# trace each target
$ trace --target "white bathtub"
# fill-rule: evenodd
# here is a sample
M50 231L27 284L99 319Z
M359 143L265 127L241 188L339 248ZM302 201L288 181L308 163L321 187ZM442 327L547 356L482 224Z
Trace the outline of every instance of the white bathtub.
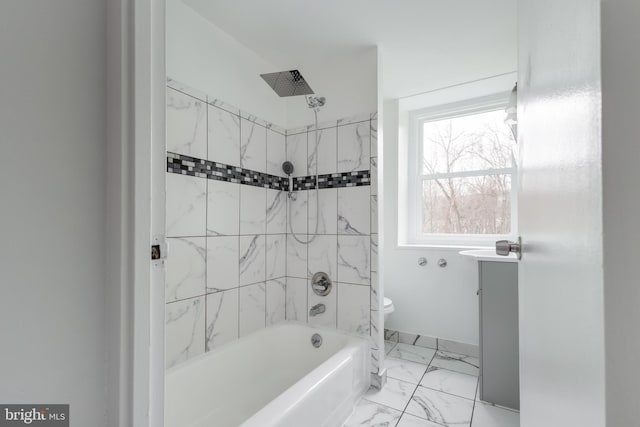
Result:
M369 345L367 341L332 331L312 328L296 324L284 324L265 329L195 358L167 371L165 402L165 427L340 427L351 412L355 403L369 387ZM319 349L311 345L311 336L318 332L324 341Z

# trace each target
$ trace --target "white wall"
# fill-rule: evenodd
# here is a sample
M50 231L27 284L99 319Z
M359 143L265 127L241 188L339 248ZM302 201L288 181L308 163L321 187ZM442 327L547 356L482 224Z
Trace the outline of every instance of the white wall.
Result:
M386 328L477 345L479 328L477 289L478 285L477 263L458 254L463 248L457 247L413 247L406 245L404 206L408 206L406 176L408 157L405 148L408 142L408 111L436 106L501 93L509 93L517 79L516 73L510 72L502 75L410 97L385 102L384 135L385 143L384 187L387 194L384 204L385 256L383 261L385 268L385 295L393 300L396 311L386 324ZM429 264L425 267L418 266L419 257L426 257ZM448 263L446 268L437 267L437 261L443 257Z
M343 57L320 58L312 63L300 64L293 63L283 64L283 69L295 68L299 69L317 96L323 96L327 98L327 102L317 117L320 122L335 120L360 114L373 112L377 110L377 48L363 49L359 54ZM302 97L287 98L287 128L293 128L313 123L313 114L308 108L305 101Z
M2 274L0 290L0 334L4 338L0 355L0 402L5 403L67 403L71 405L72 425L106 426L106 378L104 334L105 210L106 173L105 161L106 2L101 0L61 0L54 2L7 0L2 3L0 14L0 51L3 55L1 68L0 149L5 160L0 172L0 193L3 199L0 214L0 270Z
M640 371L637 364L640 359L640 338L637 325L640 325L640 287L638 283L637 261L640 257L640 247L637 240L640 235L640 201L637 190L633 190L640 180L640 170L637 165L640 154L637 122L640 115L638 104L640 97L640 51L637 47L640 31L637 22L640 15L640 3L635 0L604 0L602 4L603 151L604 255L606 359L607 426L636 425L640 416L640 406L638 402L638 385L640 381Z
M280 126L286 126L286 101L278 97L259 75L282 70L278 67L270 64L187 6L180 0L167 0L167 30L166 43L167 75L172 78L208 94L219 98L225 102Z
M384 273L384 294L392 299L396 310L385 324L386 328L478 345L478 333L477 268L475 263L457 254L460 249L398 248L398 100L389 100L384 102L384 187L385 199L383 208L384 226L384 257L381 261ZM448 262L447 268L438 268L437 260L444 257ZM429 264L425 267L418 266L419 257L426 257Z
M351 56L321 57L307 63L292 63L271 64L261 58L258 52L252 51L179 0L167 0L167 72L168 76L282 127L293 128L313 123L314 117L303 97L280 98L261 78L259 74L292 69L299 69L316 94L327 98L327 103L317 118L322 122L377 111L377 48L371 47Z

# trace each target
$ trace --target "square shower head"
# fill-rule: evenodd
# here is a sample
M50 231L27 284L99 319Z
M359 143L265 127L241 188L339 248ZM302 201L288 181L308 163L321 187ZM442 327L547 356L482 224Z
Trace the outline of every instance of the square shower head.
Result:
M281 97L304 95L308 95L314 93L304 78L298 70L285 71L265 74L261 74L261 76L277 94Z

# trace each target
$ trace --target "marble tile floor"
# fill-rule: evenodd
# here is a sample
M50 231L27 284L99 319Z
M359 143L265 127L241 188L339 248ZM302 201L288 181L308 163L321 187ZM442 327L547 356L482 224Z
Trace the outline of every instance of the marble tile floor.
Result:
M387 384L382 390L370 390L361 400L343 427L440 427L445 426L468 427L519 427L519 413L482 402L477 398L479 359L463 355L386 341L385 345L387 373L388 377Z

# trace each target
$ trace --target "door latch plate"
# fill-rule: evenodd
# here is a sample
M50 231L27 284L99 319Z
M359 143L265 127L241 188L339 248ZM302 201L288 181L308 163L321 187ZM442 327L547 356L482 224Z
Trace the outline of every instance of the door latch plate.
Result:
M166 259L168 254L168 245L164 236L155 236L153 240L151 247L151 261L163 263Z

